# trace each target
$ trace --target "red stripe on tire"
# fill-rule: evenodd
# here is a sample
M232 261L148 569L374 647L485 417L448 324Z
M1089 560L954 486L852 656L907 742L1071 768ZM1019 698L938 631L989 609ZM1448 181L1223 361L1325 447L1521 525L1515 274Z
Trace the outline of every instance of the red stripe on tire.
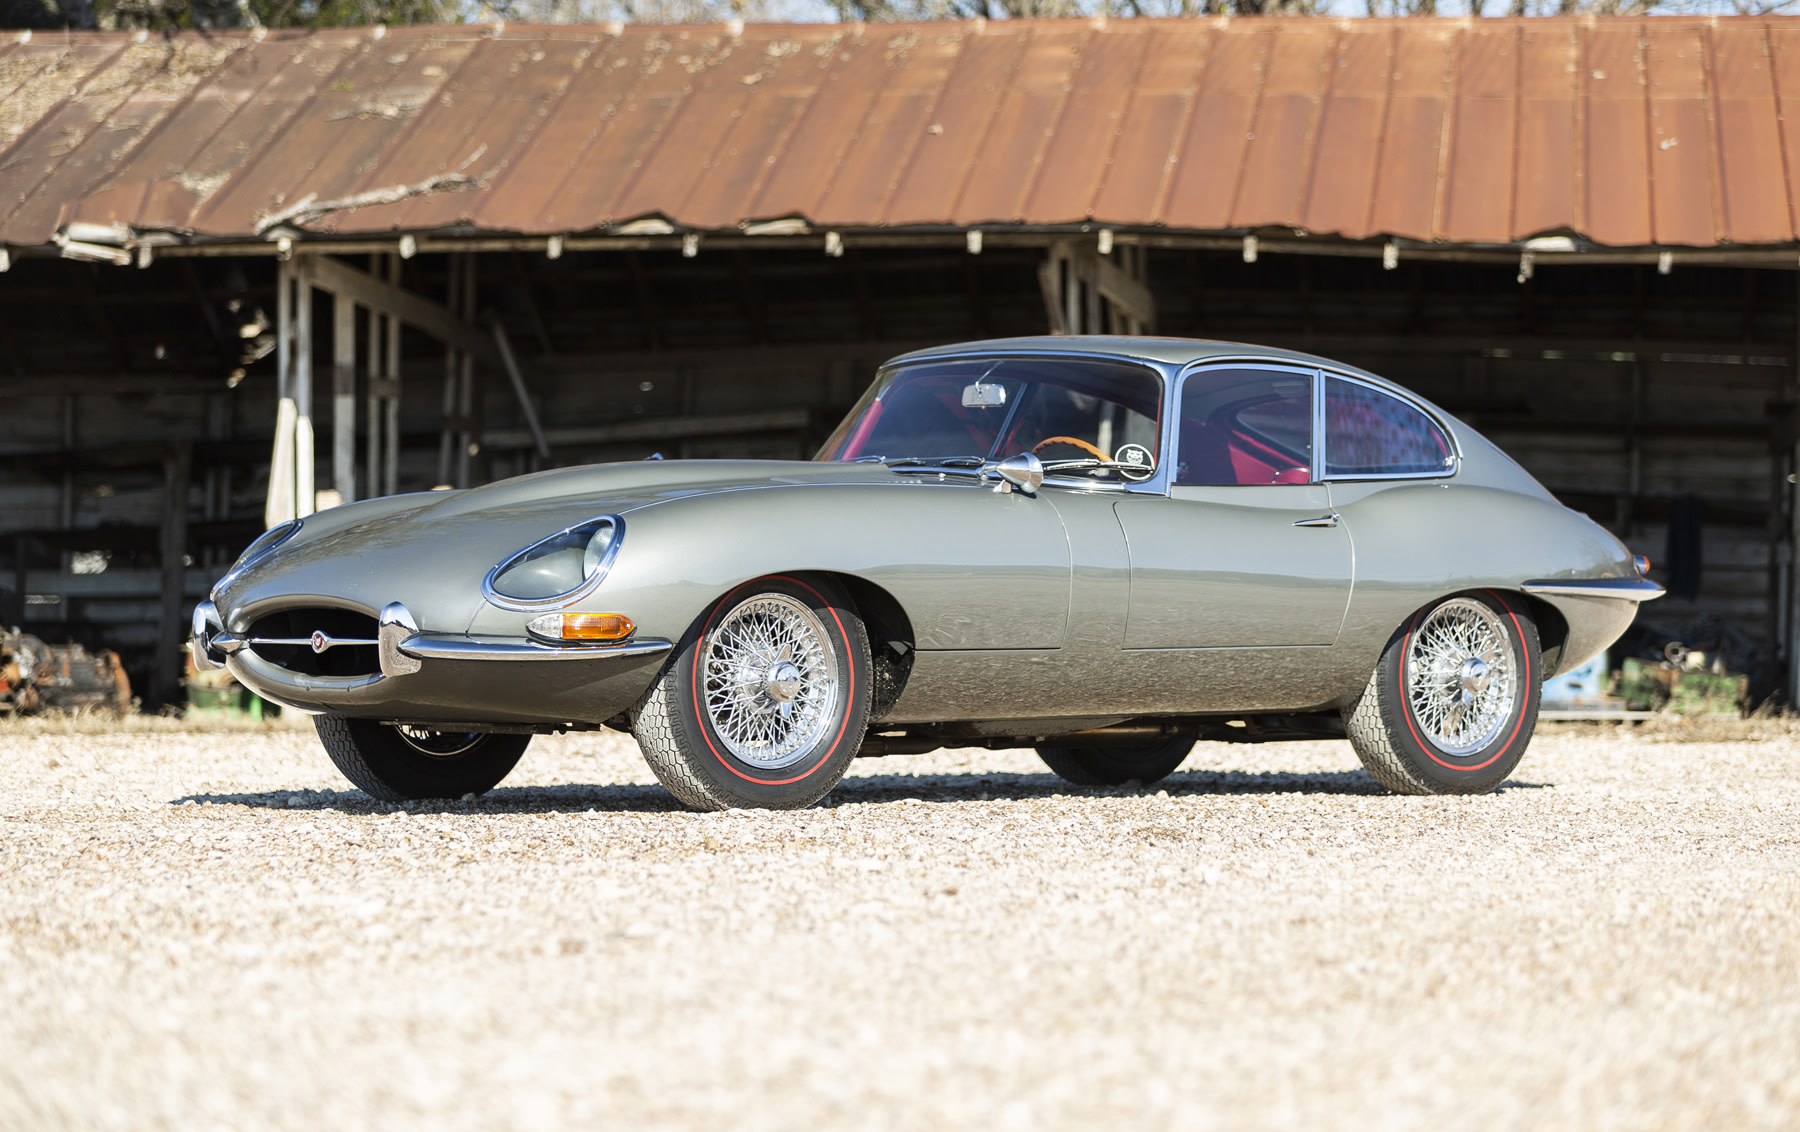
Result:
M1446 762L1434 755L1432 745L1422 739L1415 728L1410 698L1406 693L1406 668L1410 661L1410 644L1413 629L1409 628L1402 658L1401 681L1402 688L1403 716L1416 743L1432 762L1453 771L1472 773L1490 766L1507 752L1522 726L1524 714L1522 703L1513 731L1492 757L1478 765L1464 766ZM1520 651L1524 663L1526 682L1521 686L1528 692L1531 673L1528 651L1523 648L1523 633L1516 614L1508 607L1502 607L1512 620L1519 635ZM1414 617L1413 627L1417 625L1421 612Z
M708 748L723 768L745 781L763 785L787 785L801 781L828 763L843 739L855 693L854 656L847 665L849 684L846 706L838 733L829 749L813 766L798 776L782 780L765 780L748 775L737 769L713 743L706 717L701 710L698 694L700 686L698 672L705 639L713 624L710 619L698 642L690 682L696 720ZM737 593L760 581L769 580L785 581L805 589L816 597L831 615L839 630L840 638L848 652L847 634L835 609L817 589L797 578L776 575L746 583L729 592L715 608L722 612L727 601Z

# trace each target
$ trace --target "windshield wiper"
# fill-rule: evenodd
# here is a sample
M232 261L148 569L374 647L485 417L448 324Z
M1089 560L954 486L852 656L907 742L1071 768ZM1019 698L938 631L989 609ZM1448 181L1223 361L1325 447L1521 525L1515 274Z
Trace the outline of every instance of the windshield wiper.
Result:
M1155 470L1153 466L1143 464L1112 461L1103 461L1093 458L1082 458L1049 462L1042 464L1045 472L1082 470L1089 471L1110 471L1143 473L1147 476L1153 474Z
M891 468L914 467L931 467L981 468L985 462L979 457L946 457L940 458L867 456L857 458L856 462L865 462L878 463Z

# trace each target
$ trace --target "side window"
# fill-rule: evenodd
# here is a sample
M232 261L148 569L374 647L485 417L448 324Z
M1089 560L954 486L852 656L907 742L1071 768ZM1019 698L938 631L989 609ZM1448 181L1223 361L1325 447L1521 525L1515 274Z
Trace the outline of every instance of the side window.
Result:
M1336 378L1326 379L1325 428L1326 475L1341 476L1445 473L1454 463L1451 445L1441 429L1418 408L1374 388Z
M1178 425L1175 484L1185 486L1267 484L1302 484L1310 482L1312 461L1313 376L1309 374L1254 368L1221 368L1196 371L1184 379L1181 392L1181 418Z

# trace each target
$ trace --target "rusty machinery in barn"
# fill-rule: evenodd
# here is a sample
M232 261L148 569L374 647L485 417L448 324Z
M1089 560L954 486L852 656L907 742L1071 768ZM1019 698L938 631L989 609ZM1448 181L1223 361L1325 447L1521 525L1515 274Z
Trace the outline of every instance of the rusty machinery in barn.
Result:
M358 496L477 482L552 464L650 455L805 455L887 355L918 345L993 335L1122 331L1249 339L1330 354L1392 376L1473 421L1555 491L1657 560L1674 594L1646 633L1728 643L1760 693L1780 688L1793 654L1800 173L1800 19L1011 21L890 25L450 27L192 35L0 35L0 565L0 623L122 654L152 703L175 698L188 607L265 524Z

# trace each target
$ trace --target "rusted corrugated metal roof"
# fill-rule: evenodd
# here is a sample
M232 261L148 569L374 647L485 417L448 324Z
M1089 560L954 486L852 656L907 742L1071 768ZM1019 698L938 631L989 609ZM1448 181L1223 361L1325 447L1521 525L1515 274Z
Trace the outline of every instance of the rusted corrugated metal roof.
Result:
M1354 238L1385 236L1456 243L1501 243L1566 231L1612 246L1794 243L1800 125L1800 18L1648 19L1029 21L870 25L450 27L182 36L141 41L125 34L45 35L0 45L0 240L40 246L74 220L217 237L253 237L280 221L319 234L461 231L544 234L601 230L651 215L702 231L791 216L828 228L1098 223L1215 232L1278 226ZM321 202L382 201L319 211Z

